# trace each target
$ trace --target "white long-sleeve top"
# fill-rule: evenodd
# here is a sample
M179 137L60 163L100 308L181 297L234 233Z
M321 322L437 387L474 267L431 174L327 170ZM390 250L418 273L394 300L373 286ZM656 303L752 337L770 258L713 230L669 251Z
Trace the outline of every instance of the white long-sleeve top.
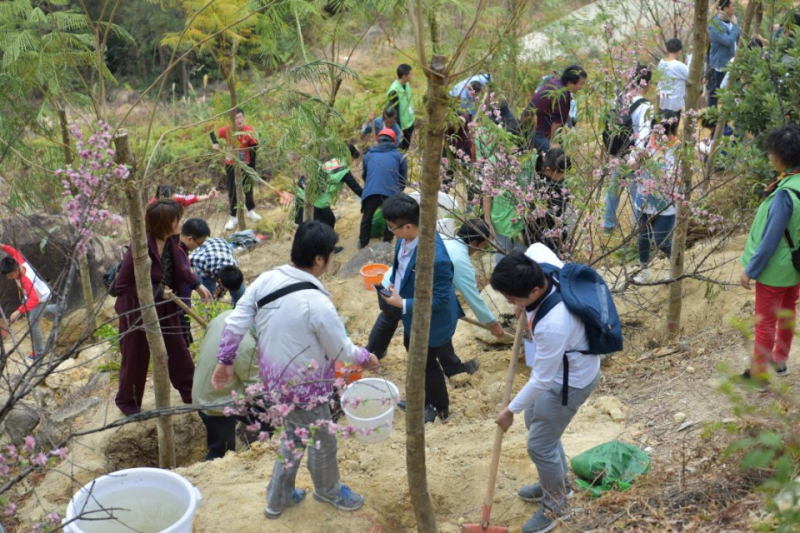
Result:
M532 370L530 379L509 404L509 408L512 413L517 414L532 406L540 395L556 385L563 385L563 355L567 354L569 365L569 386L575 388L587 387L600 373L600 357L578 353L589 348L584 324L579 318L569 311L563 301L552 308L548 314L538 323L532 334L532 341L525 342L526 363ZM541 243L535 243L526 251L526 255L538 263L547 263L561 268L564 264L551 250ZM526 312L530 328L537 310ZM551 287L550 295L557 289Z
M640 105L634 111L631 115L634 143L637 148L644 149L648 146L650 140L651 130L651 123L653 111L652 105L649 101ZM639 100L645 98L642 96L636 96L631 102L631 107Z
M283 402L296 397L301 404L308 403L312 405L325 401L332 390L335 360L362 365L368 361L370 356L366 349L354 345L349 338L328 292L317 277L290 265L285 265L260 275L247 290L225 322L217 357L219 362L226 365L233 364L239 344L254 322L257 330L260 374L267 391L279 391L284 387ZM260 299L284 287L299 282L312 282L319 290L299 290L274 301L259 310L256 305Z

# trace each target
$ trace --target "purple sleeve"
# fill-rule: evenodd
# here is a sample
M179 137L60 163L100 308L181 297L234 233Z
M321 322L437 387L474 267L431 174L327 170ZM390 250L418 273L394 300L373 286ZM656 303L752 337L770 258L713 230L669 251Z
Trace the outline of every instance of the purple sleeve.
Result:
M356 359L356 363L362 366L368 362L371 356L370 352L365 348L361 347L357 347Z
M223 329L217 355L218 363L227 366L233 365L236 358L238 347L245 335L237 335L229 331L227 324Z

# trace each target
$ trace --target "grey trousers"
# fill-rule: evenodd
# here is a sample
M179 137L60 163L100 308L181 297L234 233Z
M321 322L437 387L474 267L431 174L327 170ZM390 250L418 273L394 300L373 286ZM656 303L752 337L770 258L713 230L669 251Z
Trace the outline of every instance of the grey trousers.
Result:
M48 299L48 301L40 303L23 319L28 321L30 332L33 351L37 356L43 355L45 346L43 336L41 329L41 320L46 314L50 320L55 314L56 308L56 304L50 304Z
M267 489L267 506L273 510L283 510L291 499L295 489L295 481L302 457L296 458L288 445L290 441L294 443L295 449L303 449L302 441L295 433L295 429L300 428L309 429L310 425L322 419L331 420L330 405L324 404L309 410L298 409L289 413L285 420L286 439L281 443L280 454L274 465L272 476ZM337 460L337 441L335 435L331 435L327 429L320 429L315 432L313 441L321 443L318 450L315 445L309 445L307 451L308 455L307 464L314 486L315 492L326 498L332 499L338 495L341 486Z
M495 266L505 257L506 253L510 253L518 249L525 251L526 249L521 237L519 236L512 238L496 234L495 237L495 242L498 248L504 251L495 253Z
M555 385L536 400L534 405L525 410L524 415L525 423L528 430L527 451L538 471L540 484L545 495L542 501L544 507L558 513L566 511L566 480L569 469L561 438L564 432L579 408L589 397L597 384L599 376L589 385L580 389L569 387L568 406L563 406L561 402L561 385Z

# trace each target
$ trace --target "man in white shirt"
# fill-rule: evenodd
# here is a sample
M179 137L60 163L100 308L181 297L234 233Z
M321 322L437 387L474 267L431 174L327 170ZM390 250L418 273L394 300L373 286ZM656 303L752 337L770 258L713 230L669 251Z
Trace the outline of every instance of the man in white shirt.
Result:
M532 341L526 344L526 363L532 370L530 379L507 407L498 414L496 421L506 432L512 424L515 414L523 413L528 433L527 446L528 452L539 473L539 482L519 489L519 497L525 501L542 502L542 508L522 526L523 533L540 533L549 531L557 526L558 521L547 515L548 511L564 521L570 517L566 499L573 494L567 483L568 466L561 437L580 406L586 401L596 386L600 376L600 357L579 353L589 348L584 323L561 302L555 305L536 325L531 333ZM557 290L539 264L546 263L561 268L564 264L542 243L535 243L524 254L518 251L507 255L497 266L490 279L493 288L505 296L520 314L525 311L530 327L542 302ZM562 405L564 358L568 361L568 386L567 405Z
M291 263L261 274L243 296L232 313L226 318L217 353L218 363L211 377L214 389L221 390L232 380L239 347L254 325L257 332L257 356L264 391L276 405L285 404L292 409L276 425L283 421L284 436L267 490L267 505L263 513L270 519L277 519L286 508L301 503L307 494L305 490L295 488L296 475L306 447L309 455L308 466L314 486L313 498L343 511L355 511L363 506L365 500L341 482L338 469L336 435L322 429L318 424L331 419L330 400L332 396L336 361L360 365L368 369L379 365L374 355L352 343L330 297L320 279L331 263L338 237L331 227L318 221L308 221L298 226L291 249ZM314 446L307 446L309 433L314 436Z
M659 62L658 68L660 80L658 84L660 110L667 110L681 112L685 106L686 83L689 76L689 67L677 58L683 49L682 42L676 37L666 42L667 56Z

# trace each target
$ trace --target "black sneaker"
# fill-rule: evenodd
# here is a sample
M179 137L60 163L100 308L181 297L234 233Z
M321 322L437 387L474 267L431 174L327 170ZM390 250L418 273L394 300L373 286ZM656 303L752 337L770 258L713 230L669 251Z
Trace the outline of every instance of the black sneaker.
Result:
M447 422L450 416L449 409L449 407L446 407L442 408L435 408L435 412L438 417L442 423L443 423Z
M397 405L397 408L403 411L406 411L406 400L400 400Z
M789 371L788 366L784 363L778 363L774 365L774 369L778 377L785 377L789 375Z
M344 249L344 247L342 246L335 246L334 250L334 254L337 255L341 253Z
M760 392L767 392L769 384L769 381L764 379L752 376L750 369L746 369L742 374L741 377L744 382L745 383L755 388Z
M473 359L463 364L464 370L462 370L470 375L475 374L480 367L480 363L477 359Z
M424 414L424 423L431 423L435 421L437 416L437 409L432 406L433 405L429 405L425 407Z

